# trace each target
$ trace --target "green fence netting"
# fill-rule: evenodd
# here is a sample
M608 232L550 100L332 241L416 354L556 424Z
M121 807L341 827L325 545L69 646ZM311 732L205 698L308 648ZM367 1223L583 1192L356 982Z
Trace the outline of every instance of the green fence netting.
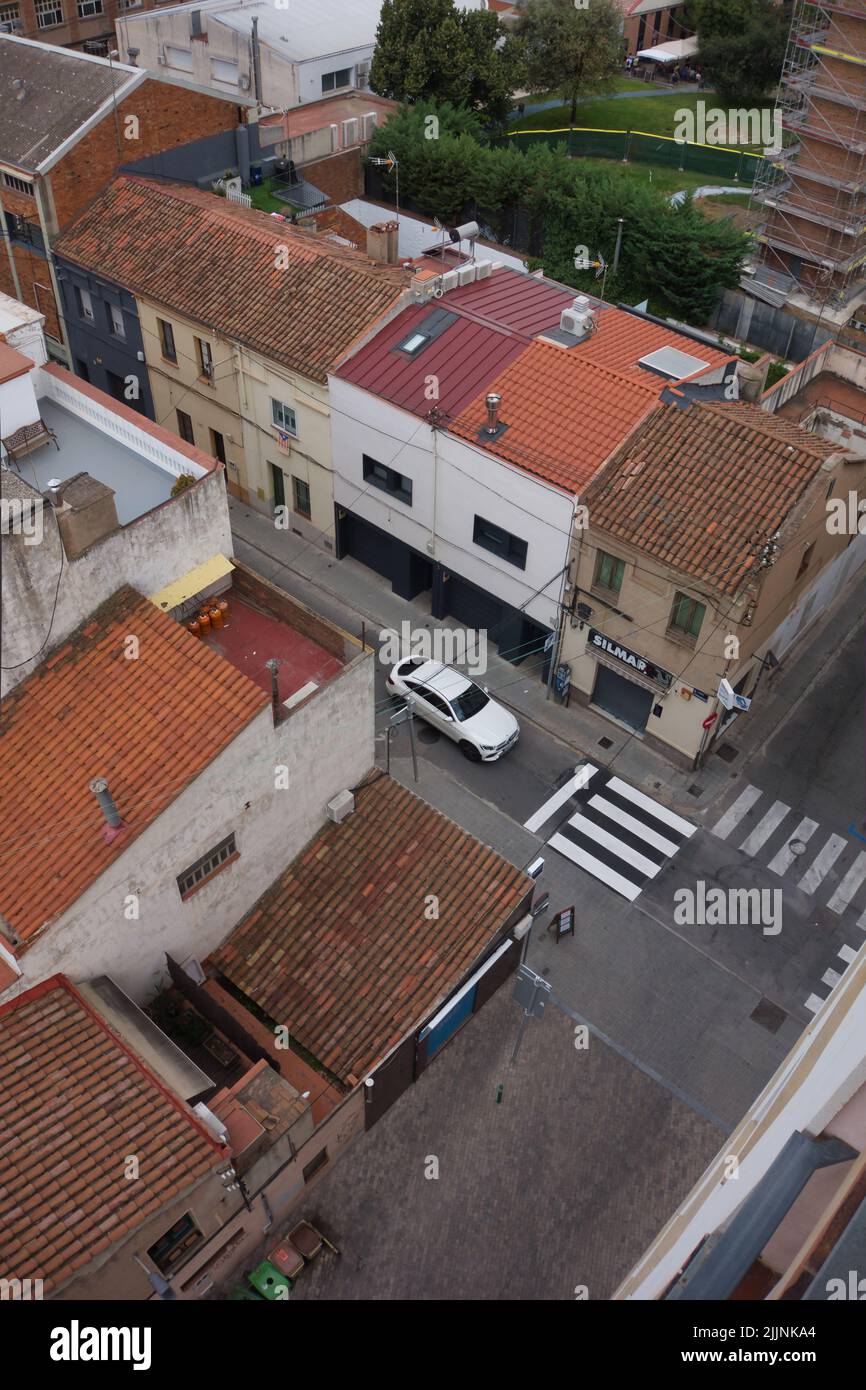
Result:
M602 158L650 163L734 180L749 186L753 180L763 156L752 152L688 142L680 142L671 137L641 131L617 131L572 127L547 130L520 130L509 132L504 141L516 141L522 149L539 142L566 151L570 156Z

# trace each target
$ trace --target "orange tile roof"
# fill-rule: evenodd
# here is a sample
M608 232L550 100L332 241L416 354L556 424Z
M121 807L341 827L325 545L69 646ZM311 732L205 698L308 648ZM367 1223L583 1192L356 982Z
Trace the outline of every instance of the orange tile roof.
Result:
M221 1151L194 1116L117 1036L64 976L55 975L0 1008L0 1277L42 1279L49 1293L201 1181L221 1163ZM129 1180L124 1174L131 1154L138 1159L139 1177Z
M578 495L631 429L653 409L666 382L650 373L643 372L639 381L576 357L573 350L534 340L451 424L452 431L571 493ZM477 437L487 418L485 396L492 391L501 395L500 419L509 426L499 437L489 443Z
M585 495L591 525L688 575L706 582L725 595L733 595L755 567L757 546L779 529L818 472L824 459L839 451L838 447L748 403L696 402L684 409L662 404L592 482Z
M134 590L126 586L100 607L3 701L0 793L5 831L0 852L0 910L24 944L73 902L269 702L267 693ZM104 818L89 784L95 777L105 777L126 827L110 844L103 836ZM139 639L139 658L126 659L126 640L131 633Z
M687 337L670 327L646 320L637 315L613 306L606 306L598 313L597 328L592 335L568 350L578 359L611 369L632 380L643 383L648 379L657 381L660 388L668 379L650 372L639 365L640 359L664 347L671 347L700 360L714 369L736 360L731 354Z
M120 176L99 195L55 245L55 252L173 310L258 350L309 377L324 381L328 368L400 299L409 277L401 268L374 264L363 254L264 214L187 186L152 182L138 177ZM288 267L278 269L276 262L283 253Z
M525 874L387 776L375 773L356 793L356 809L341 826L330 825L320 832L267 892L235 932L210 958L211 963L342 1081L361 1078L457 985L532 886ZM424 918L424 902L427 894L439 895L439 920Z

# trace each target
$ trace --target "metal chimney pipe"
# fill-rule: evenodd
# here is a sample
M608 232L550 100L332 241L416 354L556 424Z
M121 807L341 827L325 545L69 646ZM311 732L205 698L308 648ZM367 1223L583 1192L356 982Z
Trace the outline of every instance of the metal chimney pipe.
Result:
M61 479L53 478L48 480L47 489L50 503L55 508L60 508L62 505L62 499L60 491L62 484Z
M96 797L108 825L114 829L119 828L123 823L112 796L109 790L108 783L104 778L98 778L90 782L90 789Z
M490 435L495 435L498 431L499 426L498 413L502 398L499 394L491 393L485 397L485 403L487 408L488 420L486 427L486 433Z

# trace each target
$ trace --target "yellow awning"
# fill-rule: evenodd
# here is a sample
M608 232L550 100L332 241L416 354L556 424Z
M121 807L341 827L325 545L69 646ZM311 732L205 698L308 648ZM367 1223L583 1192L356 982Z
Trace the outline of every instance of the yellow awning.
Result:
M196 567L177 580L155 593L149 596L151 602L163 611L167 612L172 610L209 587L233 570L235 564L222 554L217 554L206 562Z

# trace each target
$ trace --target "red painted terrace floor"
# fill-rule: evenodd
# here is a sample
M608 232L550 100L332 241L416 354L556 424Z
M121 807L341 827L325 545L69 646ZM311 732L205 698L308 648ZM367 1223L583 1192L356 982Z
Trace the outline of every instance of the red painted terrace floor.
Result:
M320 686L341 670L343 663L308 638L277 618L253 608L228 592L229 612L227 624L202 639L270 695L271 689L271 674L264 663L275 657L280 663L278 675L280 699L284 702L311 683Z

